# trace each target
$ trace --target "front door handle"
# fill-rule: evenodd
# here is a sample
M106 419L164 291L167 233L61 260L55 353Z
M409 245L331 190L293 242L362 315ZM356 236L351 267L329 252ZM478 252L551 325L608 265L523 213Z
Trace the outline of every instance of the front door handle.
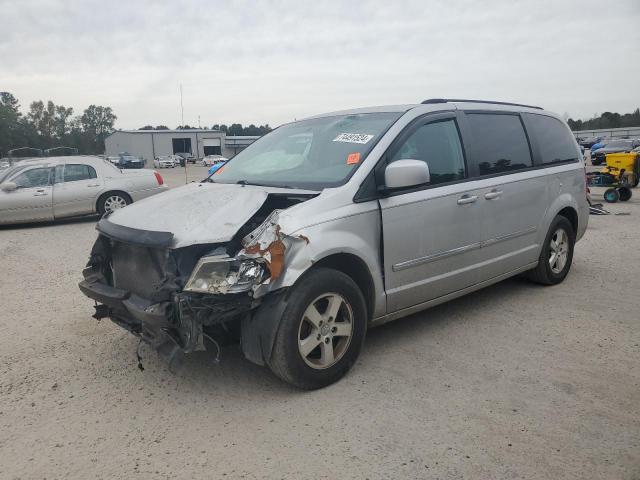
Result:
M502 191L492 190L492 191L485 194L484 197L485 199L490 200L498 198L502 195L503 192Z
M471 196L467 194L463 194L457 201L457 204L460 205L470 204L476 202L478 198L476 195Z
M88 184L87 187L97 187L101 185L98 184Z
M35 194L34 192L34 196L44 196L48 195L46 191L44 190L37 190Z

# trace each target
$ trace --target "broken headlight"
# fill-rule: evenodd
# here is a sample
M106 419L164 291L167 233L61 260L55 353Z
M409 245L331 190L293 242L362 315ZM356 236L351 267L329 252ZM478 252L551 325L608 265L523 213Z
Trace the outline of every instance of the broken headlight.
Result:
M264 263L254 259L238 259L225 256L208 256L200 258L183 291L188 291L201 293L220 294L245 292L249 290L255 285L263 280L265 273Z

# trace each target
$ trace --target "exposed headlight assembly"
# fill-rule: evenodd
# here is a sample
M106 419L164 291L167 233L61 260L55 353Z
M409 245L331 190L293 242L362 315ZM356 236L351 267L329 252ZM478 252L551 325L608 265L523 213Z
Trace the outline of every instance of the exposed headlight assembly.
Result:
M205 256L199 260L184 289L186 291L202 293L217 294L237 293L249 291L255 285L261 282L265 275L265 267L263 262L255 259L238 259L225 256Z

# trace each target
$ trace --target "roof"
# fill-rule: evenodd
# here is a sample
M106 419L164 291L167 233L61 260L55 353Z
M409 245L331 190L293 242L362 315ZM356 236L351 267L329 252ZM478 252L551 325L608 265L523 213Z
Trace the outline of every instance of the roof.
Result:
M102 162L106 161L99 157L90 155L76 155L72 156L63 156L41 157L36 157L26 158L18 160L14 159L14 165L21 164L42 165L47 165L51 166L63 164L71 161L71 163L81 161L89 164L98 162Z
M324 117L355 114L378 113L387 113L392 112L403 113L419 105L417 104L406 104L402 105L397 105L377 106L357 108L324 113L304 118L307 119L320 118Z
M116 130L111 134L120 133L130 133L147 134L152 133L156 134L169 133L182 133L180 134L189 133L224 133L220 130L204 129L170 129L168 130Z
M476 109L504 111L511 110L536 112L539 113L545 110L539 107L496 101L445 99L432 99L432 100L414 104L409 104L378 106L359 108L330 112L304 118L310 119L334 116L356 114L379 113L403 113L415 108L422 107L429 107L436 110L441 109L455 109L459 107L463 109L467 109L471 108Z

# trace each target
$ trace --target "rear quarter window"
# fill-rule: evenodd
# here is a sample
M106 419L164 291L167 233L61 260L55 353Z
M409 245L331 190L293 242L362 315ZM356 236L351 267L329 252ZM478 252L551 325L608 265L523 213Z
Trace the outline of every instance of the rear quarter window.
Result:
M540 161L544 164L550 164L571 161L576 161L579 159L577 146L574 138L566 126L556 118L543 115L531 114L526 114L525 118L527 130L531 139L536 144Z
M474 143L475 159L478 165L480 176L491 175L532 167L532 160L528 141L519 114L505 114L475 113L467 112L468 123L472 134Z

